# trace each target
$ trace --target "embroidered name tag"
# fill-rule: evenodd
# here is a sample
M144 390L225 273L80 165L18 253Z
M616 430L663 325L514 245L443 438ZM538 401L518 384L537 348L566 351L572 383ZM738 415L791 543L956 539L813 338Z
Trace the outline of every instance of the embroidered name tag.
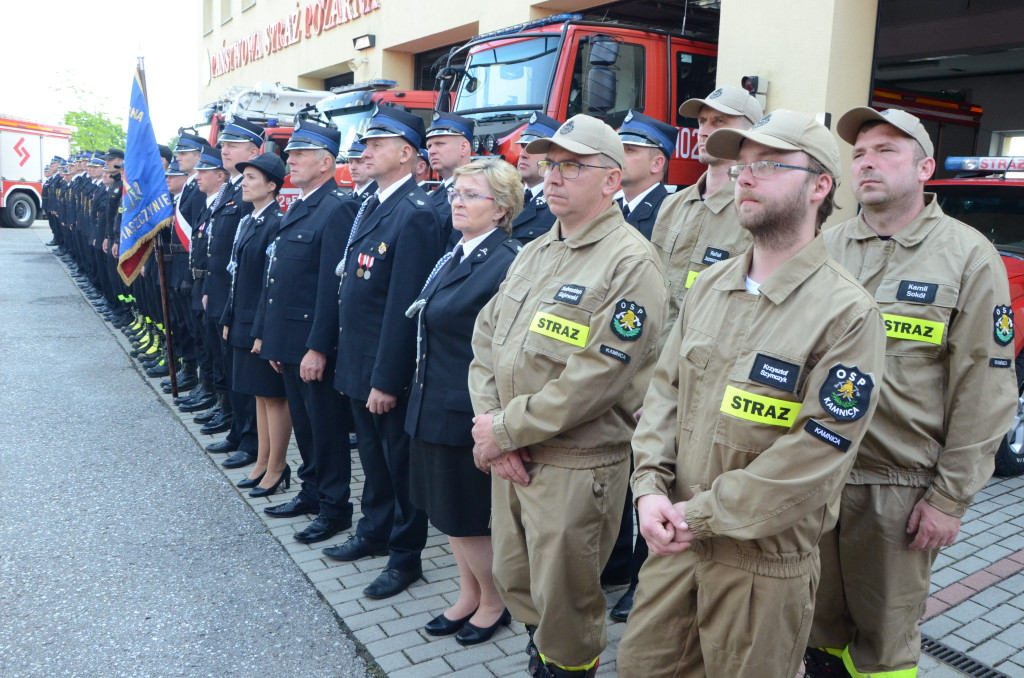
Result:
M780 426L788 428L792 426L801 408L800 403L773 398L748 392L728 385L719 410L725 413L738 418L754 422Z
M990 366L1000 368L1008 368L1012 366L1012 361L1008 359L998 358L990 358Z
M582 286L570 284L562 286L554 297L554 300L575 305L578 305L586 288Z
M901 281L897 294L897 299L903 301L908 301L926 304L930 304L934 302L938 286L937 284L933 284L910 281Z
M621 361L624 363L628 364L631 359L630 355L612 347L602 344L599 349L600 353Z
M800 368L798 365L783 361L758 353L755 360L749 376L751 380L792 393L795 391L796 381Z
M531 323L530 331L580 347L585 347L589 332L589 326L579 324L557 316L537 311Z
M706 265L710 265L724 261L730 257L730 253L728 251L711 247L708 247L705 252L702 262Z
M848 451L851 441L819 423L813 419L809 419L804 428L804 430L813 436L835 447L843 452Z
M943 323L928 321L916 318L887 314L883 314L887 337L941 345L945 327Z

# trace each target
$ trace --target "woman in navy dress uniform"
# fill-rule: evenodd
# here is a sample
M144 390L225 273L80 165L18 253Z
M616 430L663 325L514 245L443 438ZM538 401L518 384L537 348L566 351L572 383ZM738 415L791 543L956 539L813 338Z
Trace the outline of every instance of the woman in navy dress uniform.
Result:
M243 201L253 204L253 212L242 219L236 232L229 269L232 275L232 285L229 299L220 320L225 337L234 352L232 375L233 388L241 393L256 396L258 443L257 461L248 478L238 483L239 488L251 488L249 495L256 497L273 495L283 483L286 490L290 485L291 469L287 466L285 456L291 433L291 419L286 400L282 375L272 368L269 362L260 358L260 340L252 338L252 330L266 270L267 248L284 214L275 199L283 184L287 170L282 160L272 152L237 165L243 176L241 183Z
M417 316L418 332L417 368L409 400L406 429L411 438L411 502L426 512L431 523L449 537L460 575L459 601L426 625L425 630L432 635L456 635L456 640L466 646L489 640L497 628L511 621L491 578L492 550L490 536L490 478L474 466L472 429L473 410L467 386L474 323L479 310L495 295L521 245L508 237L514 220L524 204L521 180L514 167L500 160L478 160L455 170L455 180L448 193L454 229L462 236L452 252L441 259L407 315Z

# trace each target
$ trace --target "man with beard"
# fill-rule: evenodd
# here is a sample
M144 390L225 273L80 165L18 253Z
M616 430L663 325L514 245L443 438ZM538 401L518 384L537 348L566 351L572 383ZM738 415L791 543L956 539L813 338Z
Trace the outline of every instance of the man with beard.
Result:
M825 127L803 114L779 110L747 130L718 130L709 137L706 150L717 158L739 158L730 169L739 221L754 243L746 252L703 272L690 289L657 366L633 441L636 471L631 479L643 534L653 554L641 570L636 602L616 660L620 676L788 677L796 674L808 635L819 569L816 543L824 527L835 521L834 505L873 414L884 358L885 327L875 302L827 253L818 229L831 212L839 161L836 141Z
M885 378L876 418L843 490L838 525L821 542L822 594L816 607L812 643L839 657L852 676L914 677L920 655L919 620L926 607L932 566L939 548L954 544L965 511L993 471L993 456L1015 413L1013 317L1005 268L995 247L975 229L945 215L924 185L934 171L933 144L919 120L906 112L858 107L843 115L836 126L839 136L853 146L854 194L861 206L860 215L829 231L824 238L829 251L873 294L885 316L887 335ZM808 675L844 675L841 666L824 673L828 657L814 650L808 656Z

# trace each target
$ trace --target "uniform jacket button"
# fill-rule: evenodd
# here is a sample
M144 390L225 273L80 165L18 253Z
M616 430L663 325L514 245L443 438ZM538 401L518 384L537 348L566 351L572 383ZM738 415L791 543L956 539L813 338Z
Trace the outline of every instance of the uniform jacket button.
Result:
M273 299L271 298L269 299L268 300L268 304L272 304L273 303Z

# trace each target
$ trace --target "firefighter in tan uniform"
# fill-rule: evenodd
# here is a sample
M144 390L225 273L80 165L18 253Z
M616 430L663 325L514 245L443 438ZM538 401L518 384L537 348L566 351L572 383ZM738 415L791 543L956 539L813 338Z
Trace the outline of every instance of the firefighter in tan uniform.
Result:
M563 124L552 138L531 141L526 152L543 154L544 194L557 220L549 232L528 244L513 263L499 292L478 315L473 340L475 358L470 367L469 387L474 409L474 454L478 467L492 473L494 580L512 616L531 628L530 673L542 677L593 676L606 641L605 620L606 601L598 580L616 538L628 482L630 441L635 425L633 414L639 407L653 371L666 302L665 279L655 251L639 232L628 226L612 197L619 185L624 152L616 131L594 118L579 114Z
M687 292L700 272L711 265L740 254L750 246L750 236L739 224L733 204L734 188L728 177L728 170L733 160L716 158L706 150L707 138L718 129L748 129L763 117L762 107L757 99L741 88L726 85L715 90L703 99L689 99L680 106L679 114L698 119L698 159L709 168L694 185L668 196L662 204L651 238L662 258L670 285L669 314L662 340L666 339Z
M884 357L884 327L877 305L849 273L828 256L818 230L831 211L838 168L837 143L826 128L803 114L779 109L748 130L718 130L709 138L707 150L716 157L740 159L732 168L739 219L754 241L751 248L701 274L689 291L660 358L633 441L636 470L632 479L643 533L652 553L641 571L637 596L616 661L620 677L792 678L800 664L810 625L819 570L817 540L835 519L838 498L874 410Z
M918 622L926 607L931 567L939 548L954 543L963 514L992 472L994 454L1014 415L1016 400L1013 347L1013 321L1006 271L995 248L977 231L945 215L924 187L934 168L932 141L916 117L896 109L877 112L867 107L850 110L838 121L837 134L853 146L853 190L862 210L860 215L825 233L829 252L855 276L877 300L888 328L886 364L878 410L843 493L838 526L822 540L822 585L810 644L840 656L851 675L914 677L921 649ZM807 661L810 676L824 658L812 651Z

